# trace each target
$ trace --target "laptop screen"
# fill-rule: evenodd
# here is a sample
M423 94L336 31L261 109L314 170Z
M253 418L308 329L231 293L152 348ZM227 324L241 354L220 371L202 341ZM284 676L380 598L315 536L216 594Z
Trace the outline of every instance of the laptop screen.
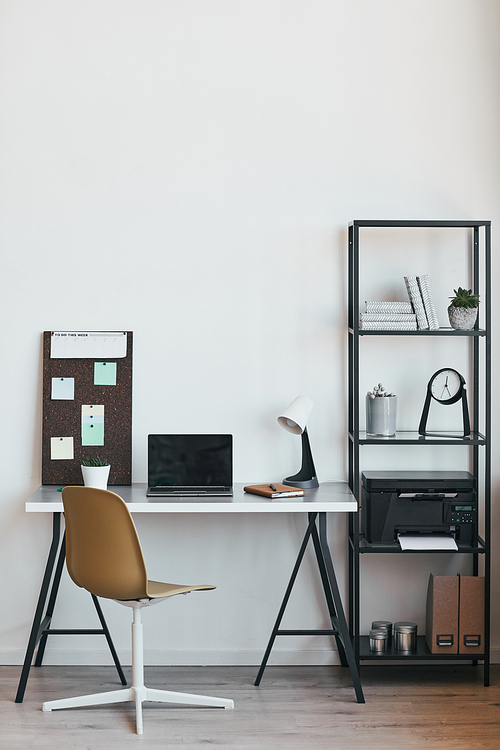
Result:
M232 486L232 435L148 435L148 483L150 487L217 486Z

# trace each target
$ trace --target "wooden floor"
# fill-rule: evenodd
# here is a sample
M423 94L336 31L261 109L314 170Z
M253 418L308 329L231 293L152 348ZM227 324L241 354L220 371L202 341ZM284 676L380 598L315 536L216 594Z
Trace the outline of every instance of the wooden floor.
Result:
M482 683L482 666L362 666L361 672L366 704L356 704L348 670L338 667L268 667L259 689L253 686L257 668L239 667L152 667L146 669L146 682L149 686L233 698L236 709L193 708L147 703L144 712L144 736L135 735L133 706L129 703L42 713L42 700L120 688L116 673L111 667L44 667L32 669L23 704L15 704L14 699L20 672L20 667L0 667L0 750L27 750L34 748L57 750L125 750L131 746L159 750L216 747L228 750L411 750L418 748L429 750L498 750L500 746L500 666L493 667L491 685L486 689Z

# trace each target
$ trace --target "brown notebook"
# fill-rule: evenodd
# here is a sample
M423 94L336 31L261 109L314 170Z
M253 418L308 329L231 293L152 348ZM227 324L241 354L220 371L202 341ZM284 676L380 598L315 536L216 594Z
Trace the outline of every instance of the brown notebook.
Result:
M247 492L271 498L303 496L305 491L303 489L281 484L273 483L272 488L270 484L252 485L244 487L244 491Z

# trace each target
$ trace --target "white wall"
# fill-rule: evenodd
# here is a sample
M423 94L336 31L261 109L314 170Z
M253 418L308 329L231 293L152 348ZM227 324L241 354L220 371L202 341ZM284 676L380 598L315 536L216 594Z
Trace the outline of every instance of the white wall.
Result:
M299 441L279 428L275 416L297 395L305 392L314 402L309 431L320 480L346 478L346 226L352 218L492 219L494 244L500 219L499 3L489 0L256 0L249 2L222 0L91 0L81 3L58 0L0 0L0 302L2 306L0 559L3 614L0 623L0 663L21 663L50 539L50 518L25 515L24 502L41 482L41 332L48 329L134 330L133 480L145 481L147 432L232 432L235 439L235 481L278 480L299 468ZM215 594L180 599L147 612L149 658L160 663L259 663L303 531L302 518L139 518L138 525L152 577L217 583ZM404 293L401 276L412 268L431 274L443 325L448 294L467 281L464 269L452 261L432 277L436 257L464 256L465 239L427 233L419 238L385 235L373 240L382 258L366 278L366 294ZM416 424L430 373L465 356L446 344L438 351L413 339L398 359L390 342L371 341L363 371L363 388L382 379L400 395L402 427ZM375 618L422 620L427 573L456 572L441 559L404 558L402 579L391 560L369 560L363 623ZM308 559L286 617L290 628L327 623L313 567ZM401 448L385 454L365 453L366 467L466 468L464 455L450 452L442 458ZM109 662L102 639L52 637L47 650L47 663ZM53 626L96 626L89 597L64 578ZM332 657L327 639L301 638L278 643L273 658L280 663L330 661ZM500 658L498 553L500 468L494 463L493 644ZM122 608L103 603L120 653L127 659L130 623ZM340 580L345 590L345 518L332 519L330 533ZM495 392L493 425L498 421L500 403ZM417 243L426 266L414 262ZM493 287L500 274L495 253ZM414 380L408 385L409 359Z

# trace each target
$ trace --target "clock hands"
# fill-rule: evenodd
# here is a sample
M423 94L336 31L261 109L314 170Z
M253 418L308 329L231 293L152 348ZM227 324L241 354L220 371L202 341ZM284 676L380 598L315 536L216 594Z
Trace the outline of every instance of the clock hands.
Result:
M448 386L448 375L447 375L440 398L442 399L445 393L445 391L447 391L450 398L451 398L451 393Z

